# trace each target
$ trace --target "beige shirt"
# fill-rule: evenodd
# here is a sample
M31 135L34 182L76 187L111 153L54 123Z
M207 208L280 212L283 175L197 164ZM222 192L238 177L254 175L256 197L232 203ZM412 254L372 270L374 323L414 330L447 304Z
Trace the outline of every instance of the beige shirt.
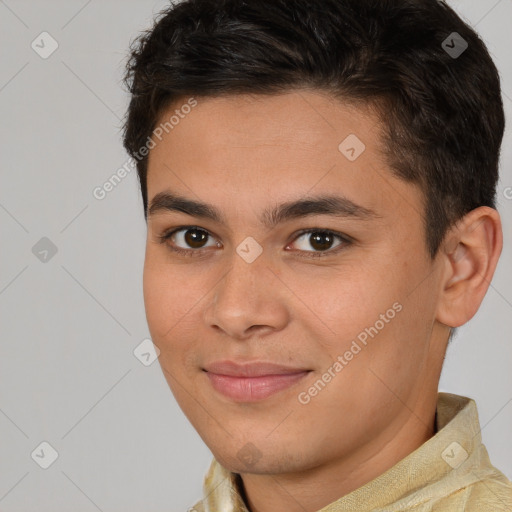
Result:
M439 392L436 419L436 434L417 449L378 477L323 508L319 512L401 512L405 511L424 512L512 512L512 483L490 463L487 451L481 440L480 427L475 401L466 397ZM188 512L249 512L240 494L241 484L240 475L227 471L214 458L204 481L204 498Z

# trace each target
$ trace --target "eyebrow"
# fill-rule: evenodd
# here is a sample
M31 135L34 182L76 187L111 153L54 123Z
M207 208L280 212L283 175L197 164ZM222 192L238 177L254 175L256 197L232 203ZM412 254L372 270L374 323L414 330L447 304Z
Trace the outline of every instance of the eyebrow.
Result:
M270 229L286 221L316 215L327 215L344 218L352 218L362 220L370 220L382 217L374 211L357 204L343 196L331 195L320 195L284 203L263 211L260 221L263 225ZM194 217L208 219L223 224L227 224L225 217L217 208L212 205L194 200L168 192L160 192L152 199L148 208L148 217L160 212L181 212Z

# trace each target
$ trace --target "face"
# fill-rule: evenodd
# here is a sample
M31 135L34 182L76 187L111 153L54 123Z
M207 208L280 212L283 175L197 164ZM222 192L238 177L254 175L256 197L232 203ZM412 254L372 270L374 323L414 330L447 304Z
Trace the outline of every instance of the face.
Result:
M312 90L272 96L237 96L202 99L169 130L155 140L148 162L148 231L144 275L144 294L147 318L152 340L160 350L160 366L179 405L219 462L232 471L264 474L301 471L347 457L364 448L369 452L393 437L393 431L416 411L420 414L436 388L443 348L435 312L440 290L440 270L427 254L423 221L423 201L420 189L393 176L380 149L381 129L375 116L368 110L349 105ZM181 106L177 104L161 117L164 122Z

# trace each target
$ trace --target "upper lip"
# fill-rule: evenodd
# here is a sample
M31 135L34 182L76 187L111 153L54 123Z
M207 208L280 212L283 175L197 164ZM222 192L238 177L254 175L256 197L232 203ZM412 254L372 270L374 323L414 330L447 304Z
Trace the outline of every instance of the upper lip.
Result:
M254 377L270 375L281 375L301 373L309 370L303 368L293 367L267 362L260 361L244 363L237 363L233 361L218 361L205 366L204 370L208 372L220 375L239 377Z

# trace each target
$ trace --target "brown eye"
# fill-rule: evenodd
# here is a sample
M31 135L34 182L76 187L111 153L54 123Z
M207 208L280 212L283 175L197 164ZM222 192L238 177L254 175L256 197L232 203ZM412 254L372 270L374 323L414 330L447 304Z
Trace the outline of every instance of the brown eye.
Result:
M185 233L184 237L184 241L192 248L202 248L204 243L207 241L209 236L207 232L198 229L192 228L193 229L188 229Z
M171 232L166 233L161 236L160 237L161 242L167 244L169 248L177 252L183 253L187 252L191 254L196 252L199 254L202 249L210 247L219 247L222 245L215 240L209 232L200 228L192 226L182 227Z
M293 242L286 249L293 248L299 257L313 258L317 258L333 256L349 248L354 242L353 238L338 232L326 229L307 229L299 232Z
M314 233L310 235L310 243L313 248L320 251L329 250L332 246L334 238L331 234L327 233Z
M314 230L309 230L311 231L304 232L298 237L294 243L299 250L311 253L320 252L326 252L343 244L345 241L341 236L330 231ZM336 245L336 239L340 241ZM308 249L309 245L313 250Z

